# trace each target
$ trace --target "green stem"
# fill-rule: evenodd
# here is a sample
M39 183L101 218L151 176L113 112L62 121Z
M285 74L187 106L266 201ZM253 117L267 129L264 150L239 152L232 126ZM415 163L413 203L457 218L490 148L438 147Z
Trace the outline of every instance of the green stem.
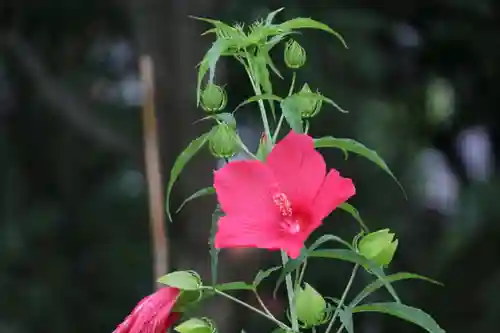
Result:
M338 333L342 332L342 331L344 327L343 323L339 328L336 333Z
M351 287L357 272L359 265L356 264L352 272L349 280L344 291L335 311L333 315L325 332L325 333L329 333L345 301L348 293Z
M286 330L292 330L291 328L282 322L278 320L273 316L266 313L248 304L243 301L215 288L209 288L212 290L217 294L228 299L245 307L259 314L272 321L280 327Z
M305 259L302 265L301 271L297 282L296 281L297 285L301 285L302 282L304 277L305 272L307 265L307 259Z
M270 316L274 318L275 318L266 306L265 304L261 298L256 290L254 290L254 294L258 302L265 312L266 313Z
M291 276L290 274L287 274L285 278L286 287L290 310L290 313L292 328L294 331L298 331L299 328L295 305L295 301L294 288ZM283 251L281 251L281 255L283 266L284 267L286 267L287 262L288 264L288 259L287 254Z
M304 133L307 134L309 129L310 124L308 120L305 121L305 126Z
M284 121L284 117L283 113L281 113L280 118L274 133L273 138L273 142L276 142L278 136L283 122ZM291 96L293 93L294 88L296 80L296 72L293 72L292 77L292 81L289 89L288 96Z

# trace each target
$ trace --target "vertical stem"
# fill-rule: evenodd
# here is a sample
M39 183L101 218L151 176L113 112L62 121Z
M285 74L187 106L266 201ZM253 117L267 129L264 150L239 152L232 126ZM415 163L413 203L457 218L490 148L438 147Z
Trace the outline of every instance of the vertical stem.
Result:
M325 332L325 333L329 333L332 328L335 321L339 313L341 308L345 302L348 293L351 287L357 272L359 265L356 264L352 272L349 280L343 293L335 311L333 315Z
M292 328L295 332L299 330L298 324L298 320L296 312L295 304L294 287L291 276L290 274L287 274L285 278L286 287L290 310L290 313ZM283 266L284 268L288 262L288 258L285 252L281 250L281 255Z
M159 148L157 129L157 122L155 113L154 92L154 78L153 63L150 56L141 56L139 65L143 87L144 98L143 103L143 131L145 155L145 163L147 179L149 200L150 227L151 239L152 239L153 271L154 284L156 284L156 279L161 276L166 274L168 270L168 264L167 237L164 225L162 178L160 165Z

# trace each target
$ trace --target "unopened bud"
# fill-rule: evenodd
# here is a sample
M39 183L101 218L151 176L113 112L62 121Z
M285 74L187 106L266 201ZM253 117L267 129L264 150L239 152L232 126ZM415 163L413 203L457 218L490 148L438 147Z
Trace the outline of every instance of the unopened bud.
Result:
M398 245L398 240L394 240L395 233L389 233L389 229L383 229L366 235L359 241L358 246L359 253L366 258L371 260L381 266L385 266L389 265L392 260Z
M222 110L226 107L227 103L227 95L224 89L217 85L211 83L206 86L201 95L201 103L202 107L206 112L210 113L217 112Z
M229 158L235 155L240 149L239 138L234 127L232 127L224 123L221 123L214 128L209 140L209 144L210 150L213 156L217 158Z
M306 82L302 88L296 95L298 99L299 105L299 110L300 108L302 118L311 118L315 116L320 112L322 105L322 101L319 97L321 96L317 91L316 93L312 92L310 88Z
M260 139L259 144L256 155L259 160L264 161L269 153L270 152L268 139L266 134L264 133L263 133Z
M320 324L324 321L325 317L327 304L324 298L312 287L308 284L306 282L304 288L299 287L296 293L296 311L298 319L307 327L311 327Z
M304 48L300 44L294 40L290 40L285 46L284 57L285 64L290 68L297 69L301 67L305 64L306 60L306 52Z
M191 318L186 321L175 327L175 331L182 333L213 333L217 332L215 326L211 320L207 318Z

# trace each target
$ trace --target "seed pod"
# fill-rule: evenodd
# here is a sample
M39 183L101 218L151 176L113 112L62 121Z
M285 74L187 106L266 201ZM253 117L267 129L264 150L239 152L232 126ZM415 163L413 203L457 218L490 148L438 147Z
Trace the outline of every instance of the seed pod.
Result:
M358 249L360 254L366 258L371 260L381 266L385 266L389 265L392 260L398 245L398 240L394 240L395 233L389 233L389 229L384 229L368 234L361 239L358 244Z

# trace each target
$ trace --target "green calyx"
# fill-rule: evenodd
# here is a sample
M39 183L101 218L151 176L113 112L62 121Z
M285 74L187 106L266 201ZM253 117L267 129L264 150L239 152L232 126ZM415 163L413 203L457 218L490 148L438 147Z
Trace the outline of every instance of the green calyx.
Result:
M209 140L209 147L211 152L214 157L219 158L229 158L233 156L240 151L239 138L235 128L229 125L224 123L220 123L214 128Z
M327 304L325 300L313 287L306 283L305 282L304 288L299 287L296 292L296 310L298 319L303 323L304 327L312 327L320 324L324 322L326 315Z
M302 118L311 118L315 116L320 112L322 105L321 95L317 91L316 93L312 92L310 88L306 82L302 88L296 95L296 99L299 104L299 109L301 113Z
M201 104L203 109L208 113L212 113L217 112L222 110L226 107L227 103L227 95L224 89L220 86L210 83L209 83L202 92L201 97Z
M287 66L292 69L297 69L301 67L305 64L307 58L305 49L297 42L294 40L289 40L285 46L284 55L284 61Z
M395 233L389 233L389 229L383 229L378 231L368 234L361 239L358 244L358 250L360 254L366 258L371 260L381 266L385 266L389 265L392 260L397 248L398 244L398 239L394 240Z

